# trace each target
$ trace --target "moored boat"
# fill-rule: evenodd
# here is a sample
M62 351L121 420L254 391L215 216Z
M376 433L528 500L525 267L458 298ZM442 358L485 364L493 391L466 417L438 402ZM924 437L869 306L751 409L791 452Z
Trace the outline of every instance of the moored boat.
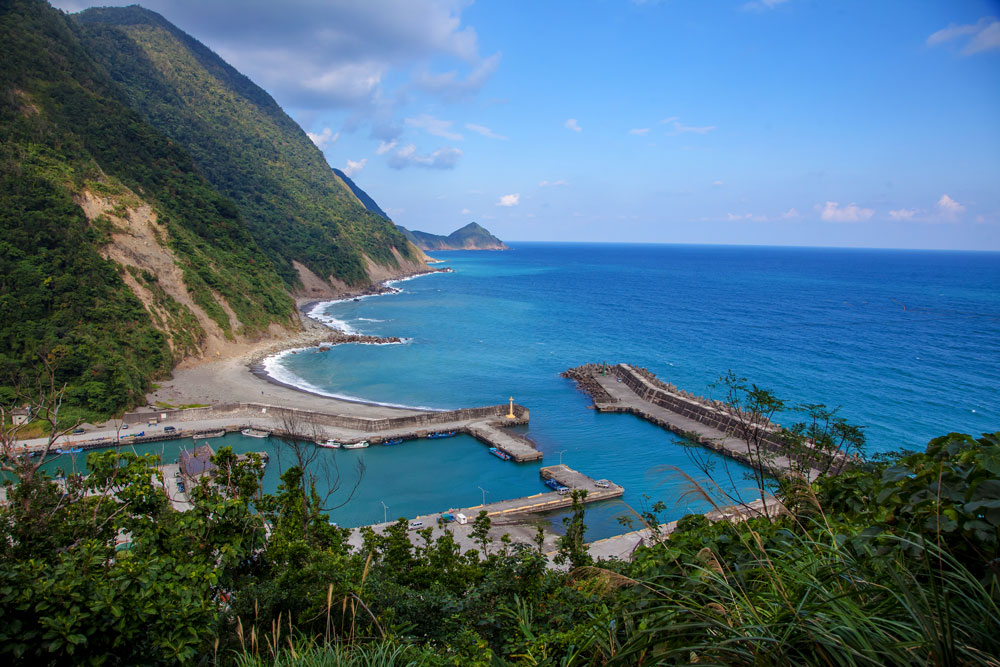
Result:
M446 438L455 436L456 432L454 431L448 431L446 432L434 432L427 435L427 439L433 439Z
M330 439L321 442L317 442L317 445L321 447L328 448L337 449L342 447L342 444L340 442Z
M394 438L385 441L384 440L382 444L388 446L397 445L403 442L402 438Z
M262 439L270 436L270 432L255 429L251 428L245 428L241 430L241 434L247 437L260 438Z
M345 449L352 449L365 448L369 447L369 443L366 441L362 441L354 443L348 444L344 444L341 446Z
M489 452L495 456L503 460L511 460L511 456L507 453L495 447L489 448Z

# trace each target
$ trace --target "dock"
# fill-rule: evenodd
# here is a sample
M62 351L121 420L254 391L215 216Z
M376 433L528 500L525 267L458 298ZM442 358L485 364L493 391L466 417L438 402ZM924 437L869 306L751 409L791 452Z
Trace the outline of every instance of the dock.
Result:
M720 402L697 397L660 381L649 371L621 363L616 365L590 364L567 370L563 375L576 381L580 389L592 396L594 409L603 412L620 412L632 414L746 465L757 464L749 454L747 442L740 436L740 424L732 415L733 409ZM794 458L790 455L785 444L777 438L778 429L776 425L764 424L765 435L763 445L767 452L763 467L768 474L783 475L793 471L801 472L811 480L821 475L822 471L800 457ZM834 470L843 467L845 460L838 460Z
M514 403L446 411L423 411L392 418L372 419L296 409L260 403L233 403L201 408L163 410L126 413L122 420L130 427L122 430L111 429L60 438L53 446L53 455L56 448L89 450L183 438L209 438L249 429L266 432L277 437L289 437L305 441L321 442L330 439L349 444L366 440L375 445L393 439L411 440L425 438L432 433L453 431L457 434L467 434L508 454L515 463L542 460L542 453L528 436L512 431L510 427L529 424L529 409ZM22 443L21 451L27 453L39 452L45 448L45 438Z

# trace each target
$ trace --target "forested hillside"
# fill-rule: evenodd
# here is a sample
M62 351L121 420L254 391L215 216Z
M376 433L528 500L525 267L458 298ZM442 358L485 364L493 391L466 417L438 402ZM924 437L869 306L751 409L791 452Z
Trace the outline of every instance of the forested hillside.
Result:
M0 74L0 318L0 383L5 401L12 399L13 388L35 377L42 359L51 362L57 383L69 382L68 401L83 410L104 415L135 402L149 389L151 377L167 372L178 359L196 350L209 332L226 338L261 333L271 324L290 324L294 306L268 258L259 249L234 204L203 179L185 151L129 109L119 89L89 55L73 22L40 1L20 0L5 3L0 11L0 35L6 60ZM144 267L144 256L156 249L176 279L172 285Z
M390 269L417 259L404 236L387 219L366 209L346 185L336 177L302 129L266 93L204 46L153 12L134 7L89 9L76 16L91 52L121 86L129 102L150 123L188 150L200 172L221 192L236 202L250 231L290 288L297 287L298 277L292 261L298 261L324 280L332 277L350 285L363 285L370 279L366 258Z

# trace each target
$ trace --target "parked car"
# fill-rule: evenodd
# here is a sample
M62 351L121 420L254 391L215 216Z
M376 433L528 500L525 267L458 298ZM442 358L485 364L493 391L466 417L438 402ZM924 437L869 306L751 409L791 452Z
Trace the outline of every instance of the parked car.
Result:
M610 483L606 480L599 480L595 482L595 486L599 488L605 489L610 488Z
M176 427L172 426L165 426L163 429L165 433L172 433L176 431Z
M423 527L424 523L421 521L412 521L414 522L410 522L409 527L410 530L415 530Z
M72 430L72 434L82 434L86 431L82 428L77 428Z
M125 430L129 428L129 424L128 423L124 423L121 425L121 429L124 430Z

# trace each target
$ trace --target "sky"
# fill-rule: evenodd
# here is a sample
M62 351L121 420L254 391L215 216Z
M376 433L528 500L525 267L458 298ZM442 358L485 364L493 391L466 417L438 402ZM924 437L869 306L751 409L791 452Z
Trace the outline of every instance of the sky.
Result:
M444 234L475 220L504 240L699 243L1000 250L1000 3L996 0L719 0L467 1L453 0L138 0L197 38L269 92L321 148L331 166L345 170L401 226ZM59 0L53 5L75 12L93 3Z

